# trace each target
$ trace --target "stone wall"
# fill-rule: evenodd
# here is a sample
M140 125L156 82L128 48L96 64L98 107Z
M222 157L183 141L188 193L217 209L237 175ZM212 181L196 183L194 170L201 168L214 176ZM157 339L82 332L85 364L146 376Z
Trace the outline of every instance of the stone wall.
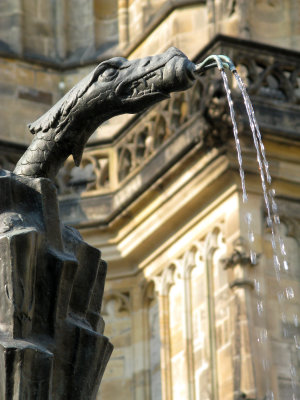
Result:
M150 0L146 1L132 0L115 0L107 2L102 0L90 0L83 2L76 0L53 1L49 0L29 0L25 2L18 0L2 0L0 8L0 49L2 53L56 62L65 61L80 62L108 54L124 53L133 55L133 49L139 47L148 50L147 42L151 41L157 50L172 43L179 43L190 57L218 33L246 38L291 49L299 49L300 28L298 18L300 5L295 1L256 1L250 2L243 0L239 2L224 0L193 1L189 0ZM158 48L155 42L160 39L160 44Z
M99 399L192 400L235 399L243 392L251 399L261 399L271 386L276 400L291 399L292 374L299 374L298 351L299 329L297 320L299 275L298 267L299 249L299 179L296 173L299 169L299 54L279 49L300 50L299 1L164 0L63 1L37 0L2 0L0 7L0 165L9 169L32 138L25 126L46 111L101 60L116 55L132 58L158 53L175 44L190 57L195 57L209 44L208 52L223 52L232 56L250 89L263 128L282 211L282 230L289 256L290 272L283 278L284 286L276 291L269 236L263 217L263 205L253 150L249 144L244 117L238 120L242 129L249 189L249 202L254 214L257 253L264 253L257 267L237 263L224 270L223 259L231 260L237 249L249 258L249 249L244 244L247 236L235 153L224 98L215 74L208 80L200 80L188 93L178 94L137 119L126 116L115 119L96 131L83 158L80 170L69 159L57 182L61 197L61 213L65 221L79 227L86 240L103 251L103 257L109 264L106 291L103 307L107 335L116 346L102 382ZM265 312L263 325L258 314L260 303L254 287L258 278L262 281ZM250 40L251 43L234 41L215 45L210 42L219 34ZM278 313L278 294L285 292L286 312L283 318ZM269 337L262 345L258 341L263 339L266 326ZM279 46L273 50L263 44ZM265 371L265 359L271 363ZM242 103L237 99L238 112Z
M165 1L160 0L143 2L139 1L115 1L105 2L98 0L83 2L75 0L69 1L31 0L24 2L17 0L8 1L2 0L0 8L0 37L1 69L0 73L1 95L4 99L1 109L1 124L0 137L9 141L27 143L32 140L25 127L59 99L75 83L101 59L116 55L123 55L135 58L161 52L170 46L175 45L192 58L218 33L245 38L293 49L300 49L299 23L296 17L299 13L299 5L295 2L255 2L206 1L194 2L189 0ZM84 67L78 67L83 63L92 63ZM17 122L14 115L18 115Z

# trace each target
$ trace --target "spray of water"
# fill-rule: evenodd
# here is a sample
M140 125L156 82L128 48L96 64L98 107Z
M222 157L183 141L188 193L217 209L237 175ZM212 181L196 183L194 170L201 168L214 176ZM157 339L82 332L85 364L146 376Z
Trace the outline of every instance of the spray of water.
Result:
M275 190L271 188L268 191L267 183L271 186L272 180L269 171L269 165L265 154L265 150L261 134L255 115L252 104L244 84L236 70L233 73L235 77L242 94L247 112L254 143L256 149L261 179L264 198L267 211L267 223L271 231L271 242L273 250L274 265L277 279L279 282L280 278L280 271L282 267L286 271L288 268L288 263L286 257L286 253L284 244L279 232L278 226L280 223L280 219L278 213L278 207L275 198Z
M256 296L257 314L259 322L259 326L256 331L256 341L258 349L257 349L262 368L265 373L265 392L268 399L272 399L274 395L271 389L271 384L268 372L269 368L268 351L269 341L268 332L266 328L266 321L265 308L260 280L256 272L254 277ZM238 131L235 116L234 107L232 99L227 76L224 70L221 68L221 73L223 80L229 106L233 126L233 130L236 147L242 190L242 197L243 203L247 203L248 197L245 180L245 175L243 167L241 147L238 135ZM255 265L257 262L257 255L254 246L255 239L252 225L253 223L253 218L252 213L248 211L245 216L245 220L247 228L251 264ZM267 189L265 188L264 197L267 199L267 204L269 207L269 200L267 196ZM256 126L251 120L251 128L254 132ZM261 166L261 159L259 154L258 159ZM256 150L258 147L257 140L255 136L256 142ZM264 188L266 186L263 174ZM260 146L258 150L262 150ZM270 219L271 217L271 210L270 212Z
M218 56L213 55L205 59L204 62L195 66L195 72L199 73L216 66L221 72L228 101L232 121L241 181L243 203L247 203L248 199L246 188L241 149L231 92L224 67L232 72L241 91L248 117L253 140L256 151L261 180L264 201L267 214L266 222L271 234L270 237L273 253L273 264L278 286L277 295L281 319L285 327L284 330L288 330L288 321L285 305L287 301L292 301L295 297L293 287L288 287L281 289L282 285L281 281L282 275L289 271L289 267L287 259L287 254L283 240L280 234L280 220L278 212L278 207L275 198L275 190L271 187L272 181L261 133L257 121L254 110L245 86L234 65L228 57L223 55ZM267 353L268 343L268 332L266 328L266 312L263 299L264 295L261 282L256 275L254 280L257 302L257 314L260 320L260 327L257 333L257 341L260 345L259 354L261 354L262 367L266 372L269 367L269 361ZM252 226L253 217L251 213L247 211L246 218L251 264L257 264L257 256L254 246L255 239ZM292 400L298 399L297 394L297 381L295 372L295 368L291 363L290 372L292 391ZM268 374L266 374L266 391L265 400L274 399L274 394L270 388L270 384L268 380ZM300 325L298 315L294 313L293 318L295 328ZM300 338L295 334L295 349L300 349ZM286 335L291 335L288 331Z
M231 68L242 94L246 110L248 115L250 127L257 156L257 160L260 173L264 201L267 213L267 224L271 233L271 243L273 251L273 262L276 279L279 285L281 278L281 271L287 272L289 268L287 260L287 255L284 243L279 231L280 219L278 213L278 207L275 198L275 190L270 187L272 181L269 170L269 165L266 156L261 134L250 99L245 86L237 71ZM234 137L236 145L242 189L243 202L246 203L248 198L245 181L245 175L242 162L242 155L233 105L231 94L226 73L222 68L221 73L229 105L230 113L232 121ZM269 367L267 352L268 340L268 330L262 326L257 333L257 341L260 346L262 354L262 365L264 370L267 371ZM283 291L278 291L278 301L283 322L287 320L284 304L287 300L294 299L294 292L292 287L288 287ZM252 226L252 214L248 212L246 215L251 264L256 264L257 260L256 254L253 248L254 236ZM257 310L258 316L262 321L266 319L264 303L261 292L261 285L258 279L255 277L255 285L257 297ZM297 378L295 374L290 373L294 400L298 398L296 394L297 388ZM267 378L266 383L266 393L268 393L268 398L274 398L274 394L270 388L270 383ZM300 347L298 338L295 336L296 349ZM295 372L295 368L291 363L290 370ZM296 314L294 318L298 324L298 317Z
M243 201L245 204L248 200L248 197L246 189L245 180L245 175L243 167L242 159L242 155L240 143L238 135L238 130L236 121L234 108L232 99L231 95L231 91L229 87L227 76L224 70L222 68L221 72L228 101L233 128L234 137L236 145L237 155L239 166L239 171L241 180L242 190Z

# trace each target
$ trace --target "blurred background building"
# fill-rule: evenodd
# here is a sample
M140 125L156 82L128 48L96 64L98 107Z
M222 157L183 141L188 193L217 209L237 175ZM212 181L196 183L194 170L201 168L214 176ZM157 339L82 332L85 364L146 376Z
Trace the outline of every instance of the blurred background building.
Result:
M131 59L159 53L174 45L196 63L211 54L225 54L231 57L248 87L262 131L281 220L280 231L285 243L288 267L276 278L256 155L242 101L235 84L229 76L236 107L249 200L243 205L236 153L226 99L218 71L212 71L201 77L189 91L176 94L143 114L117 117L100 127L91 138L84 154L80 168L75 168L72 159L67 161L56 182L60 198L61 215L65 223L75 226L89 243L99 248L109 266L102 312L106 325L105 333L116 346L103 378L98 400L176 400L299 399L300 345L299 298L300 270L299 263L300 215L300 1L294 0L0 0L0 167L10 171L32 138L25 126L44 113L100 61L115 56L123 56ZM255 237L251 250L257 254L257 265L251 265L246 216L251 211Z

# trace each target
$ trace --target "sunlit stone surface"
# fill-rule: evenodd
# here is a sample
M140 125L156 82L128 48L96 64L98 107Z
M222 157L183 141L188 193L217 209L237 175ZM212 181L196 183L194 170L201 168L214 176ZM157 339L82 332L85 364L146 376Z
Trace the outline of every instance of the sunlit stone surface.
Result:
M275 188L288 264L281 288L274 274L271 235L266 223L255 154L250 144L248 127L234 84L232 88L241 138L249 199L246 210L242 203L237 162L225 96L220 90L219 76L203 77L189 92L175 94L171 99L135 120L132 116L118 117L96 131L83 157L82 170L77 173L71 158L58 178L61 214L66 222L77 226L88 243L100 249L109 266L103 308L107 335L116 346L103 378L98 399L172 399L175 385L190 400L232 399L243 391L250 399L262 399L267 395L279 400L292 398L293 380L299 382L299 345L300 341L299 292L300 273L299 264L299 204L300 192L299 168L300 84L299 80L300 50L299 1L175 1L159 0L101 1L35 1L3 0L1 5L0 110L0 165L10 171L32 137L24 127L43 113L68 90L93 68L84 61L120 54L130 58L159 53L173 44L193 59L208 45L205 55L221 52L232 57L249 90L261 128ZM244 215L251 211L255 254L259 256L257 267L250 267L242 261L251 256L247 242L248 230ZM224 271L221 259L235 260L236 249L242 254L240 262ZM36 352L46 362L41 374L47 374L50 355ZM262 328L267 330L267 342L257 342ZM232 38L211 42L219 32ZM284 313L279 312L278 298L284 298ZM295 296L287 300L285 289L291 287ZM34 359L28 356L28 363L35 374ZM45 63L32 62L37 58ZM155 309L159 320L153 317Z

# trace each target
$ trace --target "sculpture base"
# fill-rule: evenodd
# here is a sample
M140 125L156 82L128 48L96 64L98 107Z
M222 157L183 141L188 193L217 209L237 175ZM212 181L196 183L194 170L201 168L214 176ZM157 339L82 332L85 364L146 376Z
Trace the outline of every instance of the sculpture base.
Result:
M5 372L1 377L1 399L63 399L82 400L95 399L102 376L113 347L103 334L104 323L100 313L106 273L106 264L101 258L99 250L90 246L82 240L80 234L74 229L60 224L56 190L50 180L42 178L34 179L23 178L6 171L0 171L0 190L1 194L0 207L0 370Z

